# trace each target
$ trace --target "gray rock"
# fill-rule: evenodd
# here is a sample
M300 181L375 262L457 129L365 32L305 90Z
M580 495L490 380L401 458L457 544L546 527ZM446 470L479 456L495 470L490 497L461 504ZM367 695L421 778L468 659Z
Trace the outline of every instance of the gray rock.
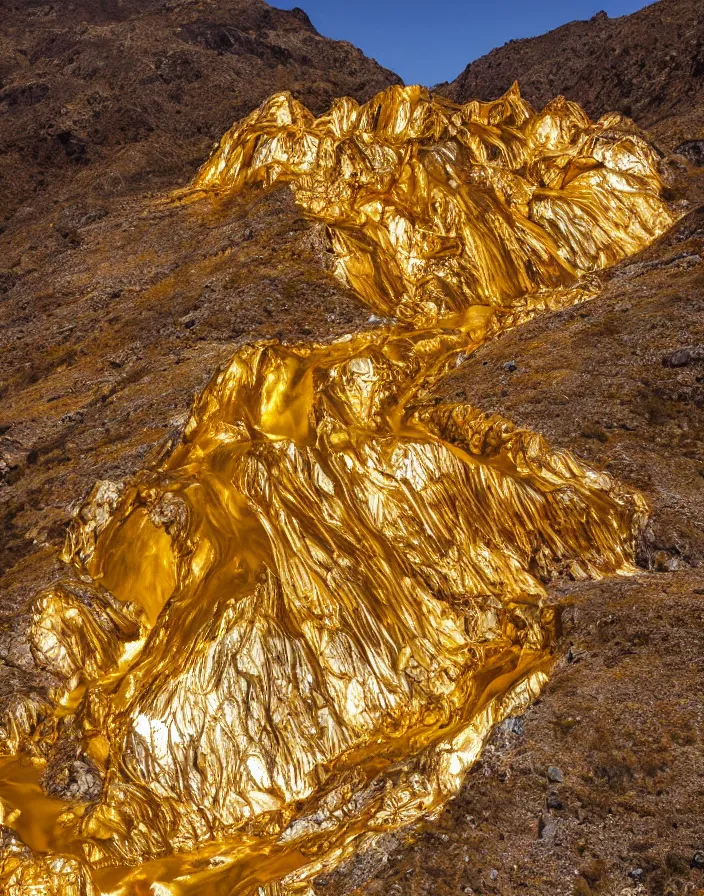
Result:
M539 820L538 829L538 838L541 840L550 842L554 840L557 832L557 822L550 814L542 814Z
M507 733L518 736L522 735L524 729L525 723L524 719L520 717L509 717L501 724L500 728Z
M559 811L564 809L564 805L563 803L556 794L551 794L546 801L546 805L548 809L553 810Z
M503 367L506 371L511 372L515 372L518 366L515 360L512 360L504 363Z
M682 347L665 356L662 361L663 366L674 368L684 367L697 362L704 360L704 345L697 345L695 346L688 346Z
M564 783L564 775L562 771L558 767L554 766L548 766L546 773L549 781L553 783Z
M696 850L690 862L690 867L698 869L704 869L704 850Z
M687 140L680 144L674 151L676 154L681 155L688 159L694 166L704 166L704 140Z

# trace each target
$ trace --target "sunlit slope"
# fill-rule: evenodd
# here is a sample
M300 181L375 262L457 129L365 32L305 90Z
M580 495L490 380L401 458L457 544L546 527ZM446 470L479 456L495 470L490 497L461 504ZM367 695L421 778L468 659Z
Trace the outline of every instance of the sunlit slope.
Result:
M327 344L259 343L243 346L195 400L182 441L167 457L126 484L98 484L70 531L64 555L82 584L69 580L36 598L32 644L41 663L67 683L40 724L20 707L6 725L6 752L27 751L54 769L68 740L103 781L99 798L68 806L59 820L39 823L39 791L12 785L1 795L10 819L20 819L34 854L9 853L5 876L11 896L29 893L40 879L62 892L53 854L74 855L60 873L104 893L134 894L156 882L168 893L253 893L258 886L291 886L347 854L360 840L436 807L456 791L494 724L535 697L549 670L555 613L542 605L545 585L561 574L579 578L631 573L638 536L647 516L644 500L536 436L469 406L428 404L427 387L478 345L538 313L586 299L597 287L584 276L640 248L669 225L653 150L616 115L591 124L578 107L559 99L538 115L513 91L494 103L454 106L414 87L389 89L363 107L344 99L317 121L288 95L277 95L227 134L195 181L173 201L208 203L214 195L287 181L307 214L328 224L334 270L368 303L378 325Z
M237 191L250 184L291 183L298 201L310 214L328 223L339 272L376 310L403 315L420 306L427 312L459 311L475 303L503 308L525 293L572 282L577 273L602 268L637 250L668 226L671 219L660 197L656 155L620 115L610 115L593 124L578 106L559 97L538 114L526 103L516 87L492 103L471 102L459 107L418 87L390 88L362 107L348 97L337 102L328 114L316 119L288 94L278 94L227 133L194 181L194 188Z

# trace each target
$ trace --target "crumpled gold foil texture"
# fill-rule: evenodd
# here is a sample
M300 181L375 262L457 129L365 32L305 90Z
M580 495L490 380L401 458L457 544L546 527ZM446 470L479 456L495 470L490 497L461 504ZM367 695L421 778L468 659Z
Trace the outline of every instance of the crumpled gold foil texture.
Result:
M299 204L329 225L340 273L372 307L389 314L418 309L437 315L479 304L501 309L525 293L571 283L577 273L602 268L637 250L669 225L671 217L659 196L656 153L619 115L607 115L594 125L577 105L560 97L536 114L514 88L493 103L471 102L459 107L418 87L392 87L361 107L349 98L336 101L328 114L316 119L289 94L278 94L227 133L193 182L196 189L240 190L247 185L290 181Z
M374 329L326 344L285 345L272 341L243 346L195 400L182 442L161 462L124 484L98 483L70 530L64 554L76 575L36 599L31 640L37 662L65 682L43 720L22 706L5 723L7 751L31 755L35 780L16 757L6 757L0 799L22 839L1 850L7 892L23 896L46 878L55 892L135 894L158 884L158 893L291 893L374 833L403 824L455 794L493 725L534 698L549 671L555 616L543 602L545 584L559 574L580 578L632 573L636 539L647 515L644 500L535 435L466 405L434 405L426 396L433 382L480 344L538 313L589 297L595 288L584 276L644 246L670 224L652 149L616 115L592 124L578 107L559 98L537 114L512 90L497 102L456 106L411 86L389 89L364 106L343 98L317 121L288 94L276 95L227 134L179 202L208 202L210 194L287 181L305 211L327 224L336 271L384 320ZM37 820L48 780L101 780L101 796L61 801Z

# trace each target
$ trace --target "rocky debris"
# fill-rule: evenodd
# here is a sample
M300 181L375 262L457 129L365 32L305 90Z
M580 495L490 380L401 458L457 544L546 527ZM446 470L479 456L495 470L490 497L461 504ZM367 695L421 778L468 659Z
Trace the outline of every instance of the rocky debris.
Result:
M102 788L102 782L96 768L84 761L76 759L56 771L53 775L45 777L43 781L44 787L48 793L62 799L86 802L96 800L100 795Z
M84 218L105 202L184 183L207 156L212 144L238 119L249 113L274 91L287 89L319 115L335 97L349 95L363 102L400 79L348 43L321 37L301 10L277 9L260 0L212 0L207 5L144 0L98 3L88 0L60 4L39 0L31 3L3 4L0 51L0 174L3 184L0 225L25 233L24 248L40 240L53 223L46 219L58 203ZM69 229L61 229L67 242L75 238Z
M663 358L663 365L667 367L678 368L687 366L693 363L704 362L704 345L691 346L680 348Z
M694 166L704 166L704 140L687 140L677 146L673 151L674 153L686 157Z
M43 789L50 795L65 800L83 802L90 802L98 799L102 790L102 778L97 768L91 759L85 755L78 744L68 738L58 742L44 772L42 779Z
M557 767L551 765L547 767L546 774L548 780L552 783L563 783L565 779L564 773Z
M511 735L519 736L523 733L524 723L523 717L518 717L509 717L503 721L499 727L501 730Z
M587 21L574 21L539 37L511 41L473 62L451 83L438 85L437 90L457 101L464 102L477 98L487 100L501 96L516 79L520 82L522 94L534 105L541 108L558 94L576 101L594 118L611 111L618 111L634 119L638 125L650 129L667 148L672 148L695 164L702 164L701 135L704 124L704 0L660 0L628 16L612 19L602 11Z
M554 840L557 832L557 823L554 817L549 814L544 814L540 816L538 827L538 836L540 840L547 841L549 842Z

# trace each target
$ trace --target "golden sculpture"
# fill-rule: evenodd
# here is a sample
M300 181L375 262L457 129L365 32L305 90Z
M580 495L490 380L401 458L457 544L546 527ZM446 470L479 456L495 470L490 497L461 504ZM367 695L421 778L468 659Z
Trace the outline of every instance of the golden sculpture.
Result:
M434 406L425 396L435 380L485 340L534 315L593 295L587 275L640 248L670 225L654 154L618 115L592 124L577 106L559 98L538 114L521 99L517 87L495 102L454 105L417 87L391 88L363 106L344 98L317 121L288 94L277 95L226 134L191 186L172 201L209 202L222 193L286 181L307 213L328 226L336 273L368 303L378 322L372 329L325 344L284 345L270 340L242 347L196 399L181 443L160 464L124 484L98 483L70 530L64 557L76 574L35 600L31 641L38 663L66 682L42 718L21 703L5 718L0 793L6 826L1 872L9 896L40 892L68 894L232 894L304 892L314 876L375 834L437 807L457 790L493 725L534 698L549 671L555 614L541 603L545 585L558 571L581 577L631 573L635 542L647 514L643 500L534 435L468 406ZM78 756L96 775L95 792L82 802L47 798L38 782L48 763L59 777Z

